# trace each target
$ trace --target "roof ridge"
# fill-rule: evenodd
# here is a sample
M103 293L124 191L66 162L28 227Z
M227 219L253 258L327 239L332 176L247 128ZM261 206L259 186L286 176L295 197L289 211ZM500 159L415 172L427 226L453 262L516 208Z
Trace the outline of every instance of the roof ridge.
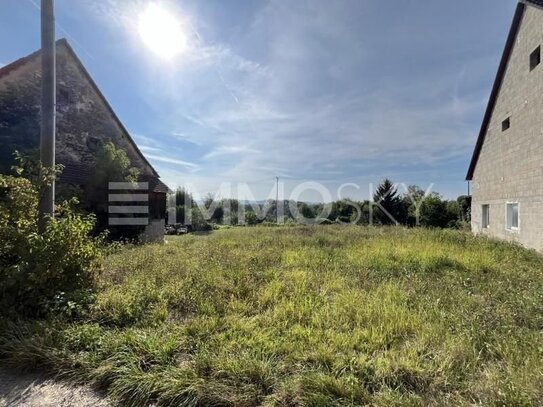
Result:
M0 78L8 74L12 71L23 65L25 63L40 55L41 51L40 49L33 52L10 63L1 67L0 68ZM56 45L63 44L68 45L66 38L62 38L55 41Z

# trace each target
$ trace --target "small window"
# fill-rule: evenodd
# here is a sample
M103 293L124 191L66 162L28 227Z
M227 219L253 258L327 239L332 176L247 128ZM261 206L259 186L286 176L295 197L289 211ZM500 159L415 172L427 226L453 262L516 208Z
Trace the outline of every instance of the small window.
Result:
M508 230L518 230L519 228L519 204L517 203L507 203L506 208L506 226Z
M510 118L505 119L502 123L502 131L505 131L509 129L511 124L510 122Z
M530 70L532 70L536 68L541 62L541 46L538 47L532 52L530 56Z
M489 211L490 207L487 203L486 205L482 205L482 228L485 229L489 228L490 224L490 215Z

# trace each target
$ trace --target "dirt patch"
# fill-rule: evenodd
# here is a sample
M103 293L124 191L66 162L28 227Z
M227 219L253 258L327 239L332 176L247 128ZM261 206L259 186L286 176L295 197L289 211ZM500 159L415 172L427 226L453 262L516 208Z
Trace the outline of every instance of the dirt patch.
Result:
M44 376L35 374L22 374L0 369L0 407L71 407L78 406L109 407L113 406L102 396L88 387L82 386L75 386L65 383L60 382Z

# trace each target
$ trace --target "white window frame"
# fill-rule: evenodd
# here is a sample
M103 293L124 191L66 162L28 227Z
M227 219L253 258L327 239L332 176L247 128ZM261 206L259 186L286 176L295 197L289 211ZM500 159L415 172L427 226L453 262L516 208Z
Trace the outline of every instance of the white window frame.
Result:
M481 213L482 217L481 222L482 229L489 229L490 227L490 204L482 204L481 207ZM485 207L486 209L486 219L485 216Z
M517 233L520 231L521 222L520 209L520 203L517 201L507 201L505 207L505 229L510 232ZM508 207L511 205L517 205L517 227L509 227L508 218Z

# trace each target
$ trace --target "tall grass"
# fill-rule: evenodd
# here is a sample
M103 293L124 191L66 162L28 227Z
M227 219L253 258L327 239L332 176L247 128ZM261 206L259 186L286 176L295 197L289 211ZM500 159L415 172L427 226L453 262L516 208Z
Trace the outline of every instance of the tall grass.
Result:
M129 248L107 257L96 303L89 318L69 324L57 321L28 322L5 326L0 336L0 355L4 362L25 367L40 366L67 377L105 387L111 397L133 407L155 403L160 406L264 406L427 405L473 405L520 406L543 404L543 259L536 254L519 247L452 231L328 226L318 227L228 229L207 235L170 238L168 244Z

